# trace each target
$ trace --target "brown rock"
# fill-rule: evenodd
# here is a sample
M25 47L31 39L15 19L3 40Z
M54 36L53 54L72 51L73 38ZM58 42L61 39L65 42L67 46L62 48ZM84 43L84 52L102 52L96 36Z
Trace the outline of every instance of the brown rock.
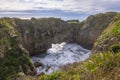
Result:
M51 67L49 65L45 71L47 72Z
M44 65L40 62L36 62L34 63L35 67L39 67Z
M46 75L44 74L46 73L42 72L38 75L36 76L41 76Z

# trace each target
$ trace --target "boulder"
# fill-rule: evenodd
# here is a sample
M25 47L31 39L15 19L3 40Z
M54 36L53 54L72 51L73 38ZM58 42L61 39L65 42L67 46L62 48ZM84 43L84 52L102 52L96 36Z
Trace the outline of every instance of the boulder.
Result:
M34 63L35 67L39 67L44 65L40 62L36 62Z

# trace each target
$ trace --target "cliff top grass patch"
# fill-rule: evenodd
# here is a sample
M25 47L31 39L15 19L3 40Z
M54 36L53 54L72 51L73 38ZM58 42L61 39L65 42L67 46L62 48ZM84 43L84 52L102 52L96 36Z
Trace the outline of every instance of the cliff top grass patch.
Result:
M77 63L79 64L74 65L69 69L64 72L56 72L52 74L48 75L40 76L38 80L104 80L102 79L107 80L119 80L120 76L120 68L119 70L120 64L120 53L114 54L107 52L103 52L105 53L92 54L90 59L89 59L82 63Z
M112 31L113 35L120 35L120 22L118 22L112 30L111 33Z
M109 40L113 38L117 38L120 39L120 19L117 19L117 20L113 20L113 22L107 27L107 29L104 30L104 31L101 35L97 40L94 46L100 45L99 44L101 44L107 40ZM119 14L120 15L120 14ZM119 18L119 17L118 18ZM116 18L115 18L116 19Z

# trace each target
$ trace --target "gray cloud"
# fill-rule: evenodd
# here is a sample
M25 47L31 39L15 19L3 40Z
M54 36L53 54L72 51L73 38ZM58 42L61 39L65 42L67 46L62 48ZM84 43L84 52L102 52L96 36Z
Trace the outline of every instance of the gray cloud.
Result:
M95 13L108 11L110 10L119 11L120 5L119 7L120 0L98 0L100 1L94 0L1 0L0 4L1 3L3 5L0 5L0 9L5 10L27 10L42 9L46 10L51 9L57 9L65 11L76 12L84 12Z
M99 13L104 12L111 11L115 11L120 12L120 4L119 6L120 0L0 0L0 16L7 15L5 14L10 15L15 14L20 16L21 15L30 16L30 15L32 16L37 14L39 16L38 14L40 14L40 16L55 16L53 15L58 16L55 14L59 14L59 16L68 16L66 15L70 16L68 17L73 16L72 13L73 15L74 13L74 17L79 16L80 16L80 15L85 17L86 16L81 14L87 14L87 15ZM69 15L67 14L70 13ZM60 15L61 14L63 15Z

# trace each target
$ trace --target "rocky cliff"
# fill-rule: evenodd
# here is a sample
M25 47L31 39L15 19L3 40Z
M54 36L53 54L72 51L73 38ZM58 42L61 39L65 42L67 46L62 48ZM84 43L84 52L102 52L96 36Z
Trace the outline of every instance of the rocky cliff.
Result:
M12 23L10 24L4 19L0 19L0 80L16 80L12 78L16 76L18 76L19 72L22 72L28 75L35 75L36 72L34 66L31 62L29 56L29 55L26 50L22 45L19 40L19 35L12 25Z
M106 26L107 28L109 24L114 18L117 13L113 12L109 12L105 13L102 13L94 15L89 16L86 20L80 23L79 24L78 26L77 24L79 23L76 23L76 25L75 24L74 22L73 28L74 26L75 25L75 29L74 30L76 31L73 31L75 35L74 34L75 38L74 36L74 42L76 42L83 46L84 47L90 49L92 49L93 46L96 41L96 40L100 35L105 28L106 30Z
M58 18L45 18L37 19L33 18L30 20L24 20L18 19L14 19L16 26L16 30L21 34L21 38L23 46L29 51L30 55L38 53L44 52L49 48L50 48L52 43L60 43L64 41L70 42L72 38L71 39L71 34L69 30L69 26L70 27L68 23Z
M77 21L79 20L74 20L64 21L59 18L41 18L35 19L37 18L31 18L31 20L25 19L13 18L4 18L9 24L14 25L14 29L19 33L20 37L20 41L25 49L30 53L28 54L33 55L39 53L44 52L49 48L50 48L52 43L60 43L64 41L69 42L74 42L78 43L84 47L90 49L92 48L94 43L103 30L107 27L117 13L113 12L109 12L105 13L101 13L96 15L92 15L88 17L85 21L81 22Z
M94 52L92 53L107 51L109 50L110 52L111 48L113 52L119 51L120 53L120 15L119 13L109 25L103 32L97 40L95 44L94 43L94 47L92 51Z
M120 40L119 28L119 15L115 20L114 18L117 13L113 12L109 12L107 13L103 13L89 16L85 21L81 22L80 22L77 20L68 21L64 21L58 18L37 18L39 19L33 18L29 19L9 18L1 18L0 21L0 79L5 79L10 78L14 76L20 72L22 72L26 74L34 75L35 74L35 70L34 66L31 62L30 59L29 54L32 55L44 52L49 48L50 48L52 43L60 43L64 41L69 42L74 42L78 43L84 47L90 49L92 48L96 40L102 32L105 28L106 29L110 22L114 20L115 21L111 23L109 28L111 28L110 30L108 29L102 33L106 35L104 36L99 38L94 46L93 52L94 51L100 51L104 49L108 49L108 45L109 46L114 43L114 44L118 44ZM113 31L114 32L112 35L108 35ZM115 27L110 27L112 26L117 26Z

